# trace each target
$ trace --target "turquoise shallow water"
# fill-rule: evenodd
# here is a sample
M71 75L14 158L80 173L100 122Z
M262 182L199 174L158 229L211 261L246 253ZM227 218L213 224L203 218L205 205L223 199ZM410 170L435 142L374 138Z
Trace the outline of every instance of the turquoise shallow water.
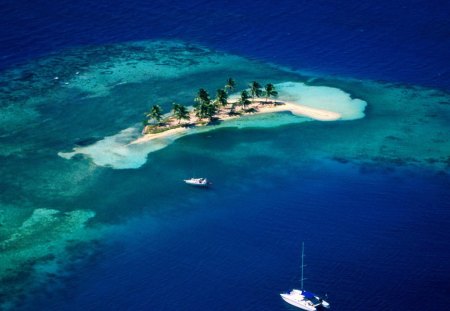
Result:
M146 42L80 49L41 59L2 74L1 191L0 237L1 245L0 296L5 309L79 310L83 308L140 310L149 307L159 310L186 309L286 310L277 293L298 285L299 245L304 240L307 244L309 284L312 290L328 294L336 310L360 309L423 308L417 293L436 297L433 307L440 308L448 302L442 286L450 273L446 245L449 238L448 189L448 164L450 152L448 133L448 94L438 90L352 79L307 77L272 66L178 42ZM149 154L142 166L134 169L116 169L96 165L89 157L78 155L69 160L58 156L58 152L71 150L76 145L88 145L136 125L150 104L159 103L166 109L179 97L190 101L200 84L212 90L223 85L227 76L234 76L241 88L254 79L264 82L305 82L309 85L334 87L368 102L365 118L351 121L320 122L302 119L287 113L232 122L226 127L180 138L165 148ZM193 174L207 176L214 181L212 189L203 192L187 187L180 181ZM37 72L35 77L23 76L26 71Z

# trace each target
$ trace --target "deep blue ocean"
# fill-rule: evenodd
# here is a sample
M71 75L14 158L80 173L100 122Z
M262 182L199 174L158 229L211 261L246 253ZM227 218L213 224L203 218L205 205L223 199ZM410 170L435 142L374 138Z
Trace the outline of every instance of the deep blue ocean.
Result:
M164 197L153 198L142 188L120 204L138 206L147 212L142 217L132 218L114 233L111 241L103 241L97 256L75 267L62 284L41 294L25 309L38 310L295 310L280 300L279 293L299 286L301 251L301 242L305 241L307 288L320 294L327 294L334 310L448 310L450 269L450 183L448 175L415 168L381 168L367 171L357 165L329 161L313 167L292 166L286 173L251 176L251 167L235 176L225 167L206 170L215 181L211 190L183 189L182 194L190 198L174 204L178 189L168 189ZM104 1L51 1L47 0L25 1L4 0L0 4L0 68L6 69L35 58L74 47L150 39L175 39L202 44L210 48L311 73L378 80L450 90L450 1L292 1L208 1L202 0L180 1ZM126 171L121 173L124 179L135 173Z
M227 184L216 177L217 183L209 190L191 189L189 196L195 198L195 205L189 200L176 204L176 210L166 207L148 217L133 221L117 233L108 249L68 280L63 289L55 288L33 305L40 310L295 310L280 299L278 294L299 286L301 251L299 246L304 239L306 250L306 287L322 295L327 294L334 310L422 310L424 297L431 297L430 305L436 310L446 310L448 300L448 263L450 259L448 244L450 237L448 207L450 182L446 176L437 177L426 172L387 172L380 170L365 172L349 164L330 162L314 168L293 169L289 175L271 174L265 182L243 178L246 187ZM138 195L141 201L133 204L150 204L152 198L142 190ZM224 169L216 169L215 173L223 178L231 178Z
M37 56L69 47L148 39L178 39L205 44L209 47L298 69L321 73L433 86L447 89L450 84L450 70L448 65L450 57L450 3L446 1L405 0L393 1L322 1L266 0L247 2L234 0L226 1L166 1L162 0L148 1L133 0L129 1L106 0L92 1L24 1L4 0L0 5L0 68Z

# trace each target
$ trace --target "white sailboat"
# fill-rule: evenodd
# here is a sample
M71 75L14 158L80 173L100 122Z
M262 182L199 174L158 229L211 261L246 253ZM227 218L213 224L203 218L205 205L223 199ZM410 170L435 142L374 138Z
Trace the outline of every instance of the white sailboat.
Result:
M330 304L318 296L310 292L308 292L303 289L304 277L304 241L302 244L302 254L301 277L301 290L294 289L287 293L280 294L283 300L288 303L303 310L312 311L316 311L322 307L326 308L330 308Z

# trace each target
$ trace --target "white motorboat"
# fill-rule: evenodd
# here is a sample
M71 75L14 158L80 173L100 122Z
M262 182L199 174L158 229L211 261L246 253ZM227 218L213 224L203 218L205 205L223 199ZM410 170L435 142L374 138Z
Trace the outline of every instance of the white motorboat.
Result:
M210 185L211 184L208 180L207 178L192 178L184 180L185 183L191 185L201 187L206 187Z
M318 310L322 307L326 308L330 308L330 304L323 299L316 295L310 292L303 290L303 281L305 280L303 276L304 268L304 243L302 243L302 250L301 283L301 290L294 289L287 293L280 294L283 300L290 304L303 310L312 311Z

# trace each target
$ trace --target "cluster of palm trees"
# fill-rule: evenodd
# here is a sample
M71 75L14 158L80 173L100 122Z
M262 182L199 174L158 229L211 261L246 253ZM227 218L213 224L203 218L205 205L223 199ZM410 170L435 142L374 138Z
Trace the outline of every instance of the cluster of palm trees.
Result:
M194 110L195 116L201 120L204 119L208 119L211 121L220 109L229 105L228 98L229 93L235 89L236 84L233 78L229 78L223 88L217 90L215 98L211 100L210 96L206 90L202 88L198 91L197 95L194 100L195 101ZM249 85L249 91L245 90L241 91L240 96L237 102L232 102L229 113L231 114L235 114L236 105L239 105L243 107L243 111L245 112L248 105L257 98L264 96L267 104L269 98L278 96L278 94L273 84L269 83L263 88L258 82L254 81ZM153 105L150 112L146 113L146 118L144 121L144 125L148 125L155 121L157 125L162 125L163 115L162 108L158 105ZM173 116L178 122L179 125L182 120L190 121L190 113L187 107L183 105L174 103L172 107L172 112Z
M144 126L151 124L152 121L157 123L155 124L160 125L162 124L163 116L163 111L160 105L153 105L151 109L148 113L144 113L146 117L143 122ZM175 103L173 103L172 109L172 113L175 119L177 119L180 124L181 120L185 120L189 121L190 119L190 115L189 111L187 107L183 105Z
M194 112L196 116L201 120L206 118L212 120L217 113L221 107L226 107L228 104L228 96L229 92L233 91L236 84L233 78L229 78L224 87L225 88L217 89L215 98L211 99L208 93L205 89L201 88L198 92L196 98L193 100L197 103L194 106Z

